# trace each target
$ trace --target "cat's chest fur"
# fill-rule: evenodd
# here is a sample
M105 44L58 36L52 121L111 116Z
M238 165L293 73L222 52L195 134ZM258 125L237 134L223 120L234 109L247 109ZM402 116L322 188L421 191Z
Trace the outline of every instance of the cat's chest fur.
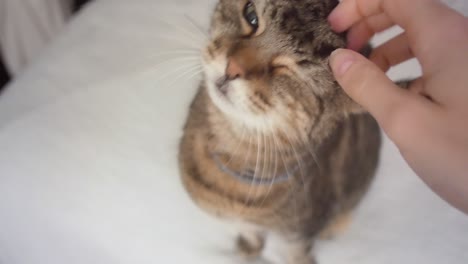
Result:
M371 180L376 164L375 158L367 159L368 154L378 157L379 136L378 129L373 120L365 115L353 117L338 125L336 131L317 148L316 157L305 147L303 151L291 152L287 155L283 153L282 157L272 155L268 150L245 146L229 147L220 148L237 157L244 157L246 162L232 162L227 155L223 160L222 154L216 156L215 147L225 140L225 145L229 145L228 141L233 139L230 131L215 129L210 123L211 105L202 87L193 103L180 149L180 159L182 178L186 189L197 204L209 212L223 218L240 219L278 231L288 231L299 230L303 233L317 233L333 216L354 206L364 193ZM255 164L261 160L270 162L254 167L258 175L262 174L268 184L250 184L226 172L220 164L228 164L234 172L247 164ZM266 179L285 169L291 174L286 181L276 182ZM283 165L273 169L275 163ZM353 189L352 185L363 187ZM271 167L266 169L260 167Z
M338 0L243 0L236 1L220 0L214 9L208 43L202 52L203 81L190 109L179 151L180 169L184 185L195 202L206 211L223 218L250 223L256 230L241 233L237 247L246 254L261 252L266 232L280 234L288 243L287 264L311 264L315 262L308 253L317 235L342 224L342 220L355 208L368 189L377 167L380 143L380 133L376 122L345 94L334 79L328 64L328 59L332 51L346 46L346 36L333 32L327 21L328 14L338 4Z

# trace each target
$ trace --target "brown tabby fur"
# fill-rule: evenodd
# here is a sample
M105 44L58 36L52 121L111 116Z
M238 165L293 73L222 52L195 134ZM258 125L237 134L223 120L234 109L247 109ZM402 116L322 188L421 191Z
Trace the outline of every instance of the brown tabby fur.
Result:
M250 257L259 254L263 247L265 234L272 233L280 235L288 245L285 257L289 264L316 263L310 253L314 240L321 234L325 236L333 235L335 229L342 229L347 218L366 192L371 182L378 163L380 134L377 124L368 114L359 113L359 108L343 92L334 79L328 66L328 57L333 50L345 46L345 36L333 33L326 20L328 14L337 5L337 0L253 0L261 23L255 33L242 16L242 11L248 0L220 0L214 13L211 30L211 42L203 53L205 78L191 106L180 147L180 168L184 185L195 202L204 209L220 217L249 224L249 230L242 230L238 242L239 250ZM256 176L272 184L262 185L245 183L222 170L214 158L214 153L231 170L239 172L246 168L254 171ZM224 96L217 92L214 83L228 71L230 61L234 61L242 71L242 76L228 83L228 94ZM272 178L292 171L292 176L285 182L271 182Z

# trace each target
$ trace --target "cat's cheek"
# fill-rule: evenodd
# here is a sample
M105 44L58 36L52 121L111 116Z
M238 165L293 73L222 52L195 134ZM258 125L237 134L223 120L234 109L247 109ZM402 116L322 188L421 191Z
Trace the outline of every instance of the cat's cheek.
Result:
M220 61L217 60L207 64L204 64L204 68L205 76L207 77L207 81L211 82L214 84L218 79L224 75L224 71L226 63L224 63Z

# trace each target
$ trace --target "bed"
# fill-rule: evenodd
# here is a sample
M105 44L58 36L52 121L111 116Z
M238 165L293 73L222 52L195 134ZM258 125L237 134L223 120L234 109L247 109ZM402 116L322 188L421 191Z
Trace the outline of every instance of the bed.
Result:
M70 24L41 57L7 88L0 98L0 264L122 264L189 263L195 264L244 263L233 253L234 230L200 211L189 199L182 187L178 176L176 154L182 126L199 79L196 70L185 67L183 54L192 52L204 42L200 29L206 27L214 0L133 0L100 0L88 5ZM442 201L426 187L404 162L395 146L385 138L377 179L367 197L355 214L353 223L347 232L332 240L319 242L315 250L320 263L330 264L353 263L367 264L422 263L468 263L468 218ZM413 60L389 72L394 79L419 75L420 69ZM267 246L266 259L278 263L278 250L274 241ZM380 42L397 33L398 28L377 37L375 41ZM451 3L466 13L467 6L460 0Z

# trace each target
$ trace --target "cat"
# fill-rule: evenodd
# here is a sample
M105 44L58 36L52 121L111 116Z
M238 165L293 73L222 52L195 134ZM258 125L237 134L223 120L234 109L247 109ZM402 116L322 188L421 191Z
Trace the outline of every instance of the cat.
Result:
M242 254L251 257L260 256L268 234L274 233L284 240L286 247L285 259L288 264L307 264L316 263L311 250L317 238L333 236L345 228L351 214L368 190L378 165L381 137L377 123L344 93L334 78L328 64L332 50L346 46L346 35L334 33L327 22L327 17L337 4L338 0L220 0L215 7L210 30L210 42L202 52L204 78L190 108L179 150L179 162L182 181L191 198L203 209L220 218L241 223L242 229L237 240L237 247Z

